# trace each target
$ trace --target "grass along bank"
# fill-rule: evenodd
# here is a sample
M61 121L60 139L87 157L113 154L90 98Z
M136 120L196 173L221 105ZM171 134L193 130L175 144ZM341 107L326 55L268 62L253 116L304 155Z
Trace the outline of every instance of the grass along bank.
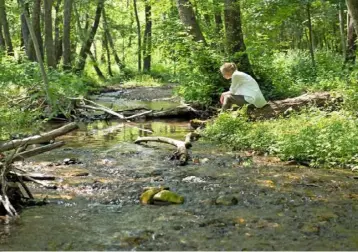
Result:
M253 150L277 156L283 160L296 160L300 162L309 162L311 166L315 167L319 166L330 167L352 167L358 164L358 119L350 113L345 111L333 112L325 112L315 109L311 109L299 114L297 113L292 115L288 118L282 118L266 121L249 122L246 116L245 108L237 112L220 114L213 124L209 125L205 131L205 136L209 139L230 147L236 150Z

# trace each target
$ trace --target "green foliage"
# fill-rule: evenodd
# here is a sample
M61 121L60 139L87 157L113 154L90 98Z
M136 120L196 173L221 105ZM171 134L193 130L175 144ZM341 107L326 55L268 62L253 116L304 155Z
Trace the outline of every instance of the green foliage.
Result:
M358 160L356 156L358 151L358 119L350 116L347 112L338 112L328 113L312 110L302 114L296 114L287 119L281 119L259 122L248 122L244 115L239 117L228 114L221 114L215 122L206 129L206 136L210 139L240 150L247 149L257 150L271 154L278 155L281 159L286 160L294 159L300 161L309 161L312 166L317 166L321 165L330 166L342 166L350 164L357 164Z

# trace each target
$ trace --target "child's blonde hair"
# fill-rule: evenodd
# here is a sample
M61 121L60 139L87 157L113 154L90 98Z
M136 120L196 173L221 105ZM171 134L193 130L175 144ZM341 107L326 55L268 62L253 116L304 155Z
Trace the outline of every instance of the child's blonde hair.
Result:
M221 73L232 73L237 70L237 67L235 63L224 63L220 68Z

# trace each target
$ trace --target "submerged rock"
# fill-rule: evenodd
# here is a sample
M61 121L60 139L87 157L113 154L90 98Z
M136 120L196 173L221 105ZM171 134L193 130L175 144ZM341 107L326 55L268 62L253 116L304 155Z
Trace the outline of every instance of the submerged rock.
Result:
M223 196L219 196L216 200L215 203L218 205L230 206L238 204L238 199L236 197L229 195L221 195Z
M182 204L184 201L184 197L181 196L175 193L168 190L163 190L154 195L153 200L160 202L165 202L177 204Z
M140 202L143 204L153 204L153 198L157 193L161 191L161 188L158 188L152 187L144 191L140 197Z

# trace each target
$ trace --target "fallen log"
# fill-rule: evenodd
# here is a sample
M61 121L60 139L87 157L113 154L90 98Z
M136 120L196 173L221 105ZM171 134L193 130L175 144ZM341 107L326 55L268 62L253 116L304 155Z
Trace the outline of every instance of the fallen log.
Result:
M328 104L332 104L336 102L340 102L340 100L332 98L329 92L320 92L316 93L310 94L305 94L300 96L283 100L273 101L268 102L268 104L262 108L257 108L251 105L248 108L247 113L250 120L254 120L267 119L274 118L279 116L288 114L293 111L297 111L309 105L313 105L317 107L323 107ZM202 120L194 119L190 121L191 128L204 128L209 120Z
M268 104L262 108L256 108L253 106L248 106L248 114L250 119L267 119L272 118L289 113L292 111L297 111L302 108L309 105L313 105L317 107L323 107L329 103L334 101L333 100L329 92L318 92L320 93L306 94L297 97L285 99L285 100L272 101L268 102Z
M75 123L70 123L68 124L63 126L59 128L42 134L29 137L26 138L13 140L0 144L0 152L2 152L17 148L24 145L36 144L46 142L51 140L57 137L65 134L78 128L78 125Z

